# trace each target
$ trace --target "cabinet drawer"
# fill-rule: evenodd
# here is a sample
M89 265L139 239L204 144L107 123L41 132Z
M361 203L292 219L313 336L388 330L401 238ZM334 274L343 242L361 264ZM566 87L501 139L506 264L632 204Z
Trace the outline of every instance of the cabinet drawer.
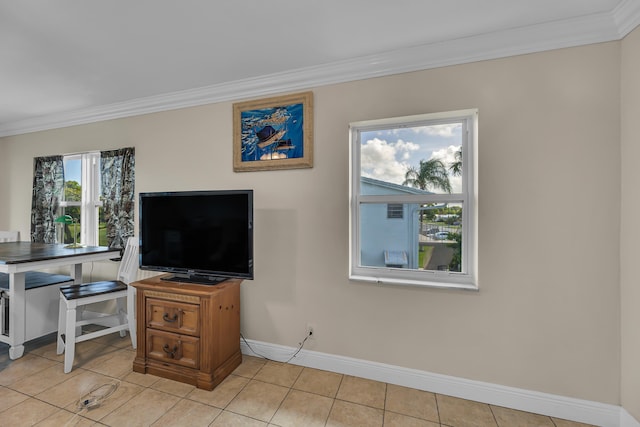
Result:
M199 305L162 300L161 299L147 298L147 327L184 334L199 336L200 332L199 326L200 322Z
M199 369L199 338L189 336L185 336L161 331L147 329L147 354L149 358L177 365L185 366L190 368Z

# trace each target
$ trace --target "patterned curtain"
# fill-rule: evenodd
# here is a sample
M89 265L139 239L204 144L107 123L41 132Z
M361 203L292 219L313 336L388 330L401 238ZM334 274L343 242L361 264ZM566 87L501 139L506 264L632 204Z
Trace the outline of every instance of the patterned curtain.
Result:
M56 226L54 221L57 216L59 207L59 201L63 194L64 184L64 177L63 156L50 156L48 157L40 157L34 158L34 173L32 195L31 222L31 238L32 242L44 243L56 243Z
M106 226L106 234L108 246L112 248L125 248L127 238L134 235L134 224L135 160L135 149L131 147L101 152L101 181L103 209Z

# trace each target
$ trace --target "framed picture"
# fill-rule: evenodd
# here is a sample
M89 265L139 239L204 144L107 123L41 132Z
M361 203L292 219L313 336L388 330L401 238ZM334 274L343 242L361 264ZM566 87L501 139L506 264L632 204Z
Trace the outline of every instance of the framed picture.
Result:
M233 121L234 125L233 150L233 167L236 172L249 171L309 168L313 167L313 92L308 92L301 93L243 102L233 104Z

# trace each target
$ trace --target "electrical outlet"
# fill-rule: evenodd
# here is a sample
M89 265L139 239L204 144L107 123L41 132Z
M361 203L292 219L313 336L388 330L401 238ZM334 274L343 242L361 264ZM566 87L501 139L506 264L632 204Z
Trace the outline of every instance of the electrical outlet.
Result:
M315 324L311 323L307 323L306 328L306 336L311 337L315 337Z

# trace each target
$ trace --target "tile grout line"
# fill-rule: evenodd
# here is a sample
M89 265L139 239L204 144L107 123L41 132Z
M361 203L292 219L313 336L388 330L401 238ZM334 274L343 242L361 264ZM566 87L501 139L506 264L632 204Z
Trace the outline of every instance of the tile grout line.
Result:
M324 426L326 426L328 422L336 402L338 400L337 397L340 389L343 383L345 376L344 374L340 374L340 381L337 388L336 389L335 394L332 399L332 402L330 407L329 412L325 421Z
M304 368L300 370L300 371L292 383L288 388L288 390L283 399L278 406L273 414L270 418L267 424L271 424L274 418L286 400L287 398L291 393L293 389L293 386L300 376ZM262 370L266 364L260 369Z
M25 354L30 356L29 360L21 362L26 364L13 372L20 376L13 379L10 375L11 384L2 386L2 388L16 393L27 399L4 409L0 413L5 413L25 401L32 398L36 401L56 409L55 413L38 422L45 421L61 411L72 416L69 422L74 421L84 420L101 425L105 425L103 421L94 420L83 415L82 410L74 412L65 408L73 405L73 402L63 406L45 401L33 395L11 388L21 381L41 376L43 372L51 369L58 368L62 365L61 361L47 357L44 353L51 355L49 351L41 354L33 353L39 349L32 349ZM256 378L271 363L263 358L255 357L259 362L250 362L244 375L235 375L246 380L225 404L221 408L215 405L194 400L189 397L193 390L188 392L183 396L160 390L157 390L177 397L177 401L152 422L156 422L172 410L184 400L200 403L213 408L221 410L210 423L215 423L224 412L226 412L258 421L265 422L245 414L227 410L230 405L247 387L252 381L275 385L279 385L278 380L291 378L287 375L265 376L269 381ZM267 423L273 424L277 413L283 408L285 403L292 395L294 391L307 393L331 399L331 404L323 424L327 425L337 401L346 402L374 409L381 409L377 407L338 398L340 390L345 384L346 374L340 374L335 393L331 396L324 395L319 392L309 391L296 388L296 383L301 380L305 370L316 370L313 368L303 367L292 380L288 386L285 394ZM120 373L112 374L105 374L93 369L100 369L101 365L91 365L93 368L75 367L77 371L85 372L103 377L107 381L116 381L134 385L146 390L150 389L155 390L154 385L158 381L145 385L141 384L124 379L133 372L128 368ZM382 427L386 426L385 415L392 413L420 420L431 421L426 419L414 416L407 413L390 410L390 383L382 382L384 389L384 396L382 410ZM125 347L101 343L108 350L107 354L113 353L118 357L126 357L131 350ZM443 424L440 406L444 403L438 394L433 393L436 405L437 423L444 427L449 424ZM497 417L500 413L498 405L484 404L488 406L495 426L500 427ZM36 366L43 361L53 362L48 367L29 372L29 363L35 362ZM72 378L63 378L60 382L45 389L33 393L38 394L72 379ZM529 413L536 415L542 415L554 427L559 426L552 417L541 414ZM13 361L3 361L0 365L3 369L13 364ZM118 409L114 408L100 418L101 420ZM272 362L280 365L284 362ZM23 373L22 368L29 374ZM28 388L21 387L26 390L34 387Z
M385 382L384 385L384 395L383 406L382 411L383 409L382 416L382 426L384 427L385 425L385 415L387 411L386 409L387 405L388 389L388 383Z
M492 407L492 405L486 405L488 406L493 418L496 425L496 427L500 427L499 423L498 422L494 411Z

